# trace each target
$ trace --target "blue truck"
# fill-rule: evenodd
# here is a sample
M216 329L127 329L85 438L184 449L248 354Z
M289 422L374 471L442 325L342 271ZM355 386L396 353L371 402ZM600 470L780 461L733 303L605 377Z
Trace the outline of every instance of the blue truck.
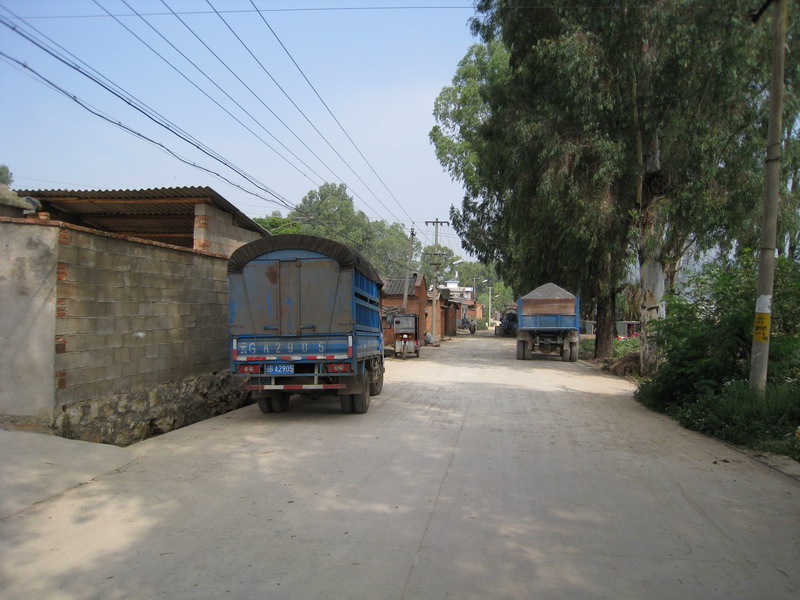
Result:
M381 393L384 376L384 360L381 312L381 279L371 264L355 250L343 244L320 237L290 234L259 239L237 249L228 261L230 344L230 368L235 375L246 378L245 387L251 391L261 410L266 413L287 411L291 395L337 395L345 413L367 413L371 397Z
M577 361L578 353L580 322L580 298L552 283L546 283L517 300L517 338L516 359L521 360L530 359L534 350L545 354L559 353L563 361Z

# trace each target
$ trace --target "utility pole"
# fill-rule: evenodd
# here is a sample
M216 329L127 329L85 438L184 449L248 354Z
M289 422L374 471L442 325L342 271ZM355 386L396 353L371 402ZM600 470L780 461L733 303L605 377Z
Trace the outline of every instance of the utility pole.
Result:
M774 2L775 8L772 49L772 69L770 87L770 109L765 169L765 181L758 278L757 283L755 317L751 356L751 365L749 383L751 388L763 394L766 387L770 337L772 296L774 280L776 236L780 183L783 89L787 11L787 0L767 0L758 12L752 14L753 22L757 21L769 5Z
M487 287L489 291L488 302L488 312L487 323L490 330L491 330L492 314L491 306L492 304L492 286Z
M407 264L405 283L404 287L403 304L403 311L407 312L409 288L409 280L411 269L411 264L413 256L414 242L415 232L412 226L410 233L410 246Z
M438 310L438 274L441 263L431 263L434 268L433 298L432 317L432 332L431 332L433 343L436 344L436 317ZM435 241L434 245L437 251L433 253L436 256L441 256L445 253L439 252L439 225L449 225L449 221L440 221L438 218L434 221L426 221L426 225L434 224L435 228Z

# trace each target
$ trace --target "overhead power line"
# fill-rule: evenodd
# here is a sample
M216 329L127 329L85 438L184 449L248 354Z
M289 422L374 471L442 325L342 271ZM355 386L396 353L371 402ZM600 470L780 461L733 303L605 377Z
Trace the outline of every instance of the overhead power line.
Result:
M353 168L350 164L311 120L288 93L280 84L228 22L216 9L213 5L210 0L205 0L208 4L215 12L219 18L263 71L278 88L305 120L327 145L370 193L392 217L396 221L400 221L377 195L357 172ZM168 6L165 0L161 0L164 5Z
M238 75L234 69L219 56L187 22L183 19L167 4L165 0L160 1L178 20L208 51L246 90L284 126L337 180L344 182L344 179L341 177L315 153L285 121L264 101L262 97L258 94ZM370 206L353 191L354 196L358 197L368 208ZM133 9L123 0L128 8ZM374 213L379 217L377 212Z
M119 19L106 10L97 0L93 0L96 5L106 12L121 26L144 45L188 82L249 132L288 164L315 185L320 185L320 181L324 181L323 177L293 152L275 136L255 117L229 94L201 68L159 31L140 15L141 20L147 25L221 92L249 117L268 135L317 177L317 182L300 169L215 99L178 68Z
M10 56L0 50L0 57L16 66L26 70L48 87L73 101L92 114L137 137L157 147L164 152L172 156L183 163L203 171L237 188L244 192L259 198L265 201L292 209L288 201L270 190L271 194L275 195L275 199L270 199L235 182L216 171L210 169L182 156L164 144L152 138L113 118L97 108L84 101L48 79L25 62Z
M351 144L361 157L386 190L409 219L413 220L403 206L391 191L355 142L332 111L329 106L322 97L277 34L260 11L256 7L254 0L250 0L251 4L257 11L260 17L309 86Z
M114 83L109 79L104 77L93 69L89 70L72 61L29 33L10 23L5 17L0 17L0 23L19 35L55 59L87 78L143 115L153 122L194 147L211 158L231 169L257 188L273 197L288 208L292 206L287 200L251 175L186 132ZM24 62L11 59L24 67Z
M442 5L432 5L430 6L387 6L383 7L377 6L324 7L298 7L250 9L226 9L218 11L225 14L251 14L255 12L280 13L323 12L389 11L438 10L474 10L474 5L456 5L452 6ZM80 15L48 15L26 16L20 17L26 19L80 19L105 18L105 15L91 14L82 14ZM182 15L206 15L213 14L213 11L205 10L185 10L177 12ZM173 13L157 12L139 13L145 16L168 16ZM119 13L114 15L118 17L131 17L137 15L128 13Z

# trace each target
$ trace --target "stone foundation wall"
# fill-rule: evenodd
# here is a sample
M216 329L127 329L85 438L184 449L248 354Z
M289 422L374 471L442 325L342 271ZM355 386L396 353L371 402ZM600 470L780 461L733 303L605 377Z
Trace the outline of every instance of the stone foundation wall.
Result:
M177 382L161 384L147 389L131 390L61 406L57 411L54 426L58 435L71 439L126 446L141 440L235 410L252 402L249 392L244 390L242 380L233 376L227 370L211 374L189 377Z

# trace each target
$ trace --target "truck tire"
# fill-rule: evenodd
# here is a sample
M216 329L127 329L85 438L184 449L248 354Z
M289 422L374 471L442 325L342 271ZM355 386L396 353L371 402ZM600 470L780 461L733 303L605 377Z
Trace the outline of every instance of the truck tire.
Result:
M570 348L568 343L564 343L562 346L561 351L561 359L566 362L570 360Z
M258 406L262 413L268 414L273 412L271 404L269 397L262 397L257 399Z
M526 348L527 345L525 341L518 339L516 349L516 360L525 360Z
M578 358L578 344L574 342L570 342L570 362L577 362Z
M360 388L358 393L352 395L353 405L353 412L357 414L363 414L367 412L370 404L370 385L368 379L365 375L360 383Z
M369 388L371 396L377 396L381 393L383 385L384 376L384 372L382 369L378 369L378 376L376 381L370 383Z
M343 394L339 396L342 412L349 414L353 413L353 407L354 405L353 400L353 396L349 394Z
M288 409L289 403L290 398L288 393L283 392L278 392L270 397L270 404L273 412L280 413L284 412Z

